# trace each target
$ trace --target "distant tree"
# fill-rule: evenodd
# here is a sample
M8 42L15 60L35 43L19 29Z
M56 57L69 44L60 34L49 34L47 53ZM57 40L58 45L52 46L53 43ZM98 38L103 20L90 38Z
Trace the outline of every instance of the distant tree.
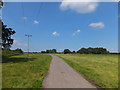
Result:
M51 50L46 50L46 53L49 53L50 51Z
M57 53L57 50L56 49L52 49L52 53Z
M50 50L43 51L40 53L57 53L57 50L55 49Z
M41 51L41 53L46 53L46 51Z
M88 54L88 50L85 48L81 48L78 52L78 53L83 54Z
M13 43L13 38L12 40L11 36L16 33L13 29L12 31L12 28L7 28L7 25L4 25L2 21L2 46L4 49L9 48L10 48Z
M76 53L74 50L72 53Z
M87 49L88 53L89 54L93 54L94 50L94 49L90 47Z
M12 56L17 55L23 54L23 53L22 49L18 49L18 48L14 50L10 50L8 47L7 49L3 49L2 52L2 56L3 58Z
M64 54L68 54L72 52L68 49L64 49Z
M108 54L109 52L108 53L107 49L100 47L102 48L94 48L88 47L90 48L81 48L81 49L77 51L77 53L84 54Z
M23 54L23 53L22 49L17 48L17 49L14 50L15 52L19 54Z

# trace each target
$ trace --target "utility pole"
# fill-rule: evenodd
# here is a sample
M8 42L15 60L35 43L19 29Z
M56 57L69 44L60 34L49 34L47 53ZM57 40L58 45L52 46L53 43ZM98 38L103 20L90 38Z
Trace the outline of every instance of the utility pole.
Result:
M28 37L28 57L29 55L29 38L33 36L31 35L24 35Z

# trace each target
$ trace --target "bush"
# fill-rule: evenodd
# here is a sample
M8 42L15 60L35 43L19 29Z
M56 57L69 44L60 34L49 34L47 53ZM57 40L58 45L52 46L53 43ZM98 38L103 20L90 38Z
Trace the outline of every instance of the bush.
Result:
M22 50L17 48L18 49L13 50L7 49L3 49L2 52L2 56L3 58L12 56L17 55L23 54L23 51Z

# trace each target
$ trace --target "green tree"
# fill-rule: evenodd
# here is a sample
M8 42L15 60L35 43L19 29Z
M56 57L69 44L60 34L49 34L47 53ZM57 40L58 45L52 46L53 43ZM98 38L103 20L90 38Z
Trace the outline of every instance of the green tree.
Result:
M68 49L64 49L64 54L68 54L72 52Z
M74 50L72 53L76 53Z
M46 51L41 51L41 53L46 53Z
M81 48L81 49L77 51L77 53L84 54L108 54L109 52L108 53L107 49L100 47L102 48L94 48L88 47L90 48Z
M13 51L17 54L23 54L23 53L22 49L21 49L18 48Z
M46 53L57 53L57 50L55 49L51 49L53 50L46 50ZM43 51L42 53L44 53Z
M2 21L2 46L4 49L9 48L10 48L13 43L13 38L12 40L11 36L16 33L13 29L12 31L12 28L7 28L7 25L4 25Z
M49 53L51 51L47 50L46 49L46 53Z
M53 54L54 53L57 53L57 50L56 49L52 49Z
M78 52L77 50L78 53L83 54L88 54L88 50L85 48L81 48Z

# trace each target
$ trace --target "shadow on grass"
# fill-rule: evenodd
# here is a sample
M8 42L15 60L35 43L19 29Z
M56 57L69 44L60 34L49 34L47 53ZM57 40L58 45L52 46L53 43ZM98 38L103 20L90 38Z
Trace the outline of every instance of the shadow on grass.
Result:
M9 57L11 58L6 57L2 59L2 63L9 63L10 62L15 63L26 62L35 60L37 58L17 58L11 57L13 58Z

